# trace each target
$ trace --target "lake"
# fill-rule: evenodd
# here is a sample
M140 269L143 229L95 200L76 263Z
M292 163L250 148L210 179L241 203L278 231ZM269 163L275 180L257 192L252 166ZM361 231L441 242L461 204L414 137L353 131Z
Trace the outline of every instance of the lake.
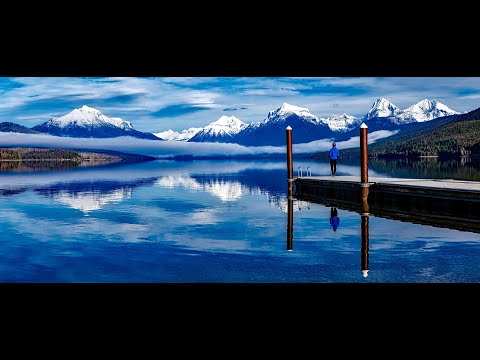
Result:
M244 161L203 160L195 161L158 161L102 167L49 169L7 168L0 172L0 207L2 211L0 222L0 282L306 282L429 282L480 282L480 234L371 216L368 223L369 239L367 246L362 241L362 217L356 212L336 207L335 232L331 223L332 207L305 201L293 200L293 251L287 251L287 199L285 162L280 160ZM370 176L421 177L451 178L480 181L480 166L474 161L439 162L435 159L425 159L418 161L370 161ZM309 165L313 175L328 175L330 170L326 162L302 159L294 162L295 176L299 165L305 171ZM359 175L359 165L339 161L337 175ZM368 277L362 270L366 260L368 264Z

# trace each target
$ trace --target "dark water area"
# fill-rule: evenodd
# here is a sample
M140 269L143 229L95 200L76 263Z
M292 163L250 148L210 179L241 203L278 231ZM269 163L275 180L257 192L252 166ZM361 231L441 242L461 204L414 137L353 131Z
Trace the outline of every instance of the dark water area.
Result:
M0 282L7 282L228 282L311 282L315 283L346 282L480 282L480 234L448 228L373 216L368 217L368 224L358 212L331 203L327 205L294 199L290 205L287 199L285 162L280 160L244 161L207 160L197 161L176 161L161 160L104 167L76 168L46 171L0 171L0 232ZM479 174L478 166L471 163L435 163L429 160L416 163L370 162L370 175L402 177L464 176L470 180ZM329 175L328 162L303 159L294 162L295 176L299 166L304 170L310 166L313 175ZM359 165L339 161L337 175L359 175ZM288 205L292 210L292 251L288 251ZM364 236L368 225L368 242Z
M428 158L410 159L406 158L398 159L369 159L369 169L381 174L385 174L392 177L405 178L418 178L449 179L475 181L480 181L480 157L469 157L457 159L442 160L434 157Z

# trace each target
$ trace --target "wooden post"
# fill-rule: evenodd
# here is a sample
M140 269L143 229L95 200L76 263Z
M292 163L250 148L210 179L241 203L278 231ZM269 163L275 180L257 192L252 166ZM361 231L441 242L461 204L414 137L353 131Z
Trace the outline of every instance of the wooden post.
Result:
M292 144L292 129L289 125L286 129L286 134L287 156L287 171L288 191L288 195L292 197L293 187L293 165Z
M287 251L293 251L293 180L293 166L292 143L292 129L289 125L286 129L286 134L287 156L287 171L288 193L288 209L287 240Z
M367 139L368 127L364 122L360 127L360 142L361 164L361 183L364 184L368 184L368 148L367 150L368 144Z
M369 214L369 206L368 201L369 187L361 187L361 215L364 216L368 216Z

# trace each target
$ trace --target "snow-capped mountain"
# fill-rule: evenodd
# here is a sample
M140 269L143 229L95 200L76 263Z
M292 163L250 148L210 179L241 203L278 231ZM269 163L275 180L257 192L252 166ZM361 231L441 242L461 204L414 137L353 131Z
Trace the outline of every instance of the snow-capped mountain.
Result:
M344 132L349 131L356 128L361 125L363 119L354 117L355 116L348 115L344 113L343 115L337 115L327 118L320 118L320 122L321 121L328 125L331 130L337 132Z
M232 142L231 140L241 131L247 127L248 125L239 119L234 116L222 116L216 121L211 123L196 133L192 138L187 141L192 142Z
M250 124L236 135L233 140L238 144L259 146L264 145L285 145L285 128L290 125L294 130L292 139L294 143L303 143L329 137L333 134L328 125L321 121L314 115L310 113L308 109L284 103L281 107L269 112L267 118L262 122Z
M172 130L169 130L158 133L154 133L154 135L164 140L169 141L187 141L197 134L199 131L203 129L204 128L199 128L191 127L193 128L186 129L179 133Z
M365 116L363 120L367 121L373 118L384 117L394 117L402 113L402 110L396 106L386 99L382 97L382 98L376 100L372 106L372 107Z
M449 108L445 105L437 101L432 101L425 99L417 103L404 110L404 117L414 118L418 122L422 122L432 120L439 117L453 115L460 113Z
M364 121L370 121L375 120L377 127L385 124L386 126L408 124L408 123L429 121L439 117L457 114L459 113L449 108L445 105L437 101L432 101L425 99L411 106L404 110L400 109L384 98L376 100L369 112L364 116Z
M310 113L308 109L292 105L287 103L283 103L283 105L275 110L269 112L267 118L263 122L263 124L281 122L283 122L293 115L297 116L306 122L310 122L314 124L318 124L319 120L316 116Z
M111 118L106 116L96 109L84 105L80 108L74 110L67 114L57 118L53 118L46 123L53 125L59 128L65 128L74 125L82 127L94 127L106 125L106 124L117 127L124 130L133 129L133 127L131 123L120 118Z
M58 136L83 137L106 138L122 136L131 136L145 139L160 140L155 135L134 130L131 123L120 118L112 118L102 114L99 110L86 106L76 109L65 115L55 118L49 120L32 128L34 130Z

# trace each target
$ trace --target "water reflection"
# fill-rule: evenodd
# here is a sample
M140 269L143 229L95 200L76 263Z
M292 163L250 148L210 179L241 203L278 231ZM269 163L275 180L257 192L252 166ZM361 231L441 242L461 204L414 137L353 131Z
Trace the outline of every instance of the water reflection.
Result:
M362 215L361 218L361 270L364 277L368 277L369 265L369 215Z
M288 196L288 211L287 215L288 219L287 226L287 251L292 251L293 249L293 196Z
M330 221L329 219L330 227L331 225L333 230L335 233L340 223L340 220L338 216L338 211L336 207L332 207L330 213Z
M86 215L93 211L102 209L105 206L112 203L118 203L126 199L132 198L132 188L124 187L103 193L92 190L84 192L82 191L71 192L63 190L50 195L53 200L66 205L74 209L77 209L81 211Z
M369 267L369 222L370 210L368 202L369 188L367 187L361 187L361 196L359 204L361 221L360 220L361 227L360 231L361 235L361 244L360 248L361 256L361 273L364 278L368 277ZM291 196L291 192L289 190L288 203L287 230L287 251L293 251L293 207L294 201L302 201ZM338 210L336 205L330 204L330 216L329 223L335 233L340 225L340 218L338 214Z
M284 163L278 170L276 164L216 162L207 166L205 162L177 163L160 161L121 167L86 169L57 172L5 173L0 175L0 207L2 211L0 246L0 281L117 282L413 282L478 282L480 271L480 243L478 234L398 222L377 216L374 204L371 194L355 197L350 209L346 204L332 199L323 206L299 198L286 196ZM328 222L334 207L340 220L336 233ZM369 244L369 226L374 236ZM372 270L369 269L369 252L372 257Z
M93 211L102 209L107 205L121 202L132 197L133 189L139 187L153 184L156 179L140 179L136 181L99 181L60 183L49 185L46 187L41 186L33 187L33 191L56 202L81 211L87 215Z
M361 269L363 277L367 277L369 270L369 214L370 216L369 209L368 199L369 191L369 186L362 186L361 189Z
M387 174L390 176L404 178L423 178L446 179L450 179L474 181L480 181L480 158L462 157L463 158L450 160L435 158L430 158L410 159L406 158L394 159L369 159L369 169L381 174Z
M156 181L156 185L160 187L174 188L175 187L184 187L189 189L205 191L214 195L223 201L228 202L235 201L241 198L246 193L250 192L251 190L242 185L239 181L235 181L216 178L201 179L200 181L190 176L165 176L160 178Z
M48 198L58 203L80 211L87 215L94 211L100 210L111 204L119 203L132 198L134 189L151 186L168 189L181 188L196 192L202 192L210 194L221 201L227 203L232 203L240 200L244 195L260 195L265 196L272 207L287 212L288 203L279 191L280 187L277 183L280 176L276 176L277 170L271 170L272 175L265 176L266 171L253 171L249 169L241 170L238 176L233 177L229 174L194 174L188 173L165 175L166 169L162 168L159 175L151 177L153 171L145 171L138 169L134 166L123 168L119 166L108 169L76 169L70 172L44 172L21 174L3 174L0 178L0 196L9 196L22 193L28 190ZM300 211L304 203L300 201L295 203L292 211Z

